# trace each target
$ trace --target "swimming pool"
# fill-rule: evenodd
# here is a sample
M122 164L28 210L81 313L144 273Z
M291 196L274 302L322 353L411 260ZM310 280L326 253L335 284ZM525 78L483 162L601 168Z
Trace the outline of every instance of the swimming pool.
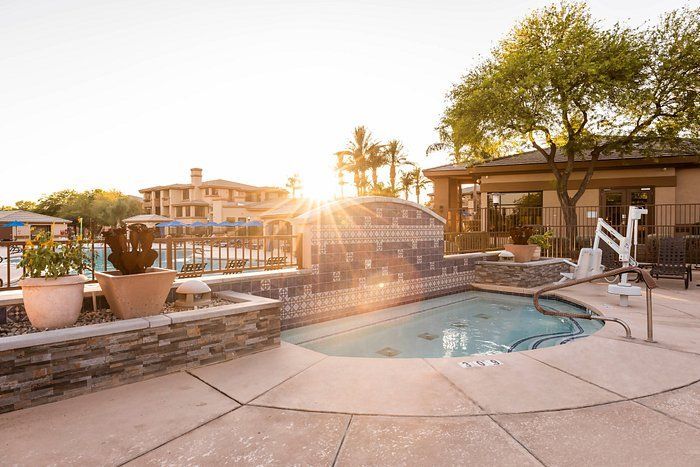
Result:
M380 358L457 357L475 354L494 354L534 349L563 344L590 335L603 327L601 322L593 320L582 320L542 315L534 308L531 297L482 292L465 292L374 312L283 331L282 340L329 355ZM582 308L561 301L543 300L543 305L570 312L587 312Z

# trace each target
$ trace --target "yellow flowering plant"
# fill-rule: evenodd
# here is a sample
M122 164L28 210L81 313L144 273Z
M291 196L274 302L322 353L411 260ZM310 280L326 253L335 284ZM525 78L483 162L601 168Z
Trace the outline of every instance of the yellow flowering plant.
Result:
M38 278L56 278L70 275L72 273L80 273L89 266L89 255L83 250L84 241L70 241L66 243L57 243L49 232L42 232L35 236L34 241L30 240L26 242L22 258L17 267L25 270L23 277Z

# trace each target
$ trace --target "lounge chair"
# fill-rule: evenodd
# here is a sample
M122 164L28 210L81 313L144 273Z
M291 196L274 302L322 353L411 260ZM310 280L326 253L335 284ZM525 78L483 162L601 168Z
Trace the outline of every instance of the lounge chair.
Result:
M202 263L195 263L183 264L180 271L178 275L179 278L191 278L202 277L207 264L206 261Z
M234 259L227 262L225 270L224 269L223 274L235 274L242 273L247 263L248 259Z
M685 238L679 237L663 237L659 239L658 256L657 261L652 265L651 274L654 278L672 278L684 280L686 290L692 278L692 266L686 262L686 242Z
M271 257L266 260L264 269L265 271L280 269L285 267L287 261L287 257L281 256L283 257Z

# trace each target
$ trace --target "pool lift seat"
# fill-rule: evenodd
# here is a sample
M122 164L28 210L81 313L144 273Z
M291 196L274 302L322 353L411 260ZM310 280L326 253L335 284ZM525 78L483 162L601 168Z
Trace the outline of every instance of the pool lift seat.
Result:
M573 272L561 272L562 278L559 282L570 280L581 279L602 273L604 269L602 262L602 250L599 248L582 248L579 254L578 262L574 263L565 259L564 262L574 268Z
M575 268L573 273L561 273L563 277L562 281L581 279L603 273L602 258L602 251L599 247L601 239L617 253L623 269L629 266L638 266L637 260L631 255L632 245L636 249L638 242L638 223L642 215L648 213L647 209L636 206L630 206L627 221L626 237L622 235L602 218L598 218L593 248L585 248L581 250L578 265L567 261L567 263ZM620 274L620 283L608 285L608 293L618 295L620 306L629 307L629 296L641 296L641 288L630 284L627 279L627 272Z

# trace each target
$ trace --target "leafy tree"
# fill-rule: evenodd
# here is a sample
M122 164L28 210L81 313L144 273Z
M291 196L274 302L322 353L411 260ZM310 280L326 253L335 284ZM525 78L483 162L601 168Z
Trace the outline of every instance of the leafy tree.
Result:
M75 190L68 189L41 196L36 204L36 209L33 211L42 214L52 216L59 216L59 214L64 207L72 204L76 201L79 195Z
M700 88L700 9L683 9L666 14L658 25L644 29L632 29L617 25L607 29L592 18L586 4L564 2L535 11L518 24L480 64L469 71L450 93L450 103L444 114L442 125L461 144L480 147L482 141L494 141L523 148L529 146L540 152L555 178L557 194L567 228L567 238L574 240L576 232L576 205L588 186L602 155L638 148L653 156L654 151L672 144L680 151L682 144L695 144L690 140L676 137L697 137L700 123L698 92ZM571 179L575 161L587 161L581 182Z
M33 212L37 210L37 205L36 203L32 201L20 200L15 203L15 209Z
M290 189L292 194L292 198L296 198L296 191L301 188L301 179L298 174L293 175L287 179L286 187Z
M396 189L396 182L397 168L402 166L408 164L408 160L406 156L403 152L403 146L399 140L394 139L389 141L384 147L384 152L386 160L389 166L389 185L395 197Z

